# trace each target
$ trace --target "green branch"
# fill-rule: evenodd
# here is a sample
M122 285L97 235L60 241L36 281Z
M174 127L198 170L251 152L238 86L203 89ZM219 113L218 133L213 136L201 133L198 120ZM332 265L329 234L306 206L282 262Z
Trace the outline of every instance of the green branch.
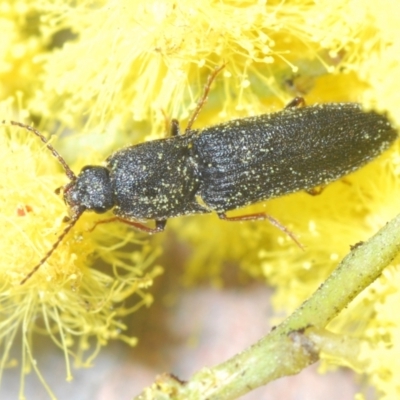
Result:
M310 298L288 318L266 336L246 350L214 368L204 368L197 373L187 382L182 382L168 374L161 375L154 384L139 395L135 400L197 400L201 399L214 400L234 399L279 377L296 374L304 368L318 360L320 350L329 345L330 340L334 341L333 334L324 330L327 324L341 312L353 299L376 279L400 251L400 216L397 216L368 241L359 245L345 257L338 267Z

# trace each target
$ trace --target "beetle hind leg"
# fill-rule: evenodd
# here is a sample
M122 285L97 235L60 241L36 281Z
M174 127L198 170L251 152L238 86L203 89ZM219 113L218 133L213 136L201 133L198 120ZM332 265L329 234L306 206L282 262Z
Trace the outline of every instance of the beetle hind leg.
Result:
M257 213L245 215L229 217L224 213L218 213L218 216L220 219L235 222L251 221L262 220L268 220L272 225L276 227L287 235L304 251L304 247L297 238L288 228L283 225L277 220L268 214L261 212L262 213Z

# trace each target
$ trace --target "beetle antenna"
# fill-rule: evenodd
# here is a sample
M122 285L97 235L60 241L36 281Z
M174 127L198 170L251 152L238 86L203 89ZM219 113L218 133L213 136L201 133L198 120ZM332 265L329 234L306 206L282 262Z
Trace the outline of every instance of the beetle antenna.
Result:
M185 132L189 131L197 118L202 108L207 100L211 85L220 71L224 68L226 64L223 64L223 65L216 67L211 75L209 75L207 82L205 86L203 94L197 104L197 105L188 122Z
M72 213L73 215L68 224L64 229L55 242L51 248L39 262L24 278L20 283L22 285L35 274L38 269L42 266L53 253L57 248L61 242L68 233L76 223L82 214L84 209ZM18 126L27 130L33 133L41 139L41 140L46 146L63 167L67 176L71 181L75 181L77 178L75 174L68 165L64 159L57 151L39 131L31 126L18 122L14 121L10 121L11 125ZM71 183L64 186L67 187L71 185ZM6 121L1 121L4 123Z
M17 126L21 127L31 132L32 132L41 139L41 140L51 152L53 155L59 162L63 167L68 178L72 181L76 180L76 176L75 174L67 164L65 160L48 141L40 132L31 126L18 122L14 121L10 121L11 124ZM2 122L5 123L5 121Z
M53 253L57 248L61 242L71 229L76 223L81 215L82 215L83 211L80 212L75 214L63 231L56 240L51 248L46 254L38 263L23 279L20 283L21 286L36 273L38 269L42 266Z

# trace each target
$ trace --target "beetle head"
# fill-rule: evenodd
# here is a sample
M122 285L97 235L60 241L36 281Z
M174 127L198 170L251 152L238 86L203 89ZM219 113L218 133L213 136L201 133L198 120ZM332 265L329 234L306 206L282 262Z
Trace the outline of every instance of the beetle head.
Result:
M70 208L72 217L79 215L86 210L90 210L99 213L104 213L113 207L114 203L108 169L100 166L85 166L76 178L66 185L63 190L64 194L64 199L66 203Z

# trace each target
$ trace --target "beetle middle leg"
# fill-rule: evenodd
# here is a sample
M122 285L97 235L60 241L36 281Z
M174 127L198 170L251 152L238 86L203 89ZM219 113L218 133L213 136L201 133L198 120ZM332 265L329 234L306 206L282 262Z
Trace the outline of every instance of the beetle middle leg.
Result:
M163 231L164 231L167 221L168 220L161 220L163 221L156 220L155 223L155 228L152 228L145 225L139 222L133 221L119 217L115 216L117 217L113 217L106 219L97 221L94 225L89 231L93 231L98 225L117 221L128 225L132 226L139 231L144 232L148 234L152 234L159 233Z
M208 96L211 86L212 83L218 74L225 66L225 64L222 65L217 67L216 67L212 73L208 78L207 82L205 86L203 94L199 100L196 107L189 120L187 126L185 130L185 133L189 131L192 127L193 124L197 118L203 106L207 100Z
M289 236L303 251L304 247L300 242L294 234L277 220L271 216L265 213L261 212L262 213L257 213L238 216L229 217L224 213L218 213L218 217L223 220L238 222L244 221L267 220L273 225Z
M211 85L215 78L218 74L225 66L225 64L221 65L223 66L216 67L212 74L208 78L207 84L204 89L204 92L197 105L189 120L186 128L184 133L187 133L191 129L193 124L198 116L204 104L206 103L211 86ZM182 134L180 128L178 120L174 119L170 120L168 116L162 108L162 112L164 116L165 121L166 129L169 133L171 137L178 136Z

